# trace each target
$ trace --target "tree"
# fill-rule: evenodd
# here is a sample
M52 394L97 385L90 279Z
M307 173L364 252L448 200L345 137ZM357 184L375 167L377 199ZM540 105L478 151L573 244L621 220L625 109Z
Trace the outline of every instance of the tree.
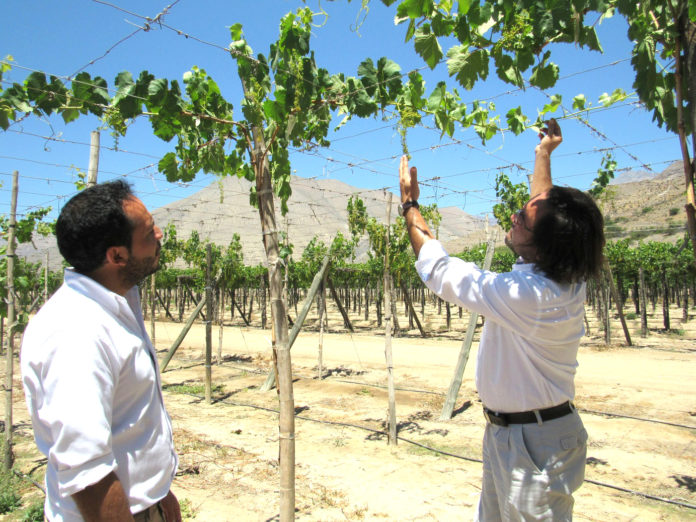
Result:
M467 2L456 3L451 0L400 0L396 7L396 22L407 24L406 38L432 70L446 57L448 71L463 88L471 90L478 81L487 79L492 66L502 81L521 88L528 86L544 90L553 88L559 76L560 68L552 60L551 44L570 43L594 51L602 50L595 28L596 20L618 13L629 23L627 37L633 42L632 63L635 73L634 90L659 127L665 127L679 136L685 173L687 226L696 263L696 197L694 193L694 166L688 150L688 137L691 136L692 155L696 147L696 6L693 0L649 0L642 2L627 0L553 0L535 1L523 0ZM472 121L479 136L485 140L500 130L497 117L489 118L488 106L475 101L473 111L464 117L467 122ZM518 135L528 124L528 119L518 107L506 113L508 129ZM578 112L565 117L581 117L590 107L580 93L573 99L573 108ZM600 97L599 106L607 106L627 96L622 90ZM539 125L544 113L557 110L561 103L561 96L553 95L550 104L541 111L535 123ZM456 105L442 116L448 121L464 114ZM459 42L443 52L440 39L453 37ZM387 7L395 4L397 0L381 0ZM603 164L604 171L612 170L608 159Z

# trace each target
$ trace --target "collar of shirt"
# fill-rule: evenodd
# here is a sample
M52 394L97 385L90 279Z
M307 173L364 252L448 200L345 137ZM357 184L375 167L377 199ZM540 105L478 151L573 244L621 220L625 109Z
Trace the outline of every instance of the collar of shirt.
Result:
M90 277L80 273L71 268L66 268L64 274L64 282L66 286L82 295L91 299L101 306L110 314L116 317L128 317L139 329L138 313L135 311L139 308L138 293L137 285L128 291L125 297L118 294L108 289Z

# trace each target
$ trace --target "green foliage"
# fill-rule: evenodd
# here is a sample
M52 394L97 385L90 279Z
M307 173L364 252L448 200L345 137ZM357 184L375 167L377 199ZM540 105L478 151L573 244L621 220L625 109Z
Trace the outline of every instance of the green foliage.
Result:
M0 514L4 514L9 513L17 509L21 506L21 498L18 492L18 484L16 479L13 475L11 471L5 471L4 469L0 469ZM0 447L5 443L3 442Z
M45 520L44 511L44 503L41 501L37 501L28 507L22 514L21 522L42 522Z
M669 209L669 215L672 216L679 214L680 210L679 208L675 207Z
M500 203L495 204L493 208L493 213L498 223L504 231L509 231L511 227L511 215L523 207L529 198L529 192L526 183L512 184L508 177L501 171L496 176L496 196L500 199Z
M598 176L593 182L589 192L594 198L598 198L602 192L614 177L614 174L618 163L615 161L611 152L606 152L601 161L601 166L598 170Z

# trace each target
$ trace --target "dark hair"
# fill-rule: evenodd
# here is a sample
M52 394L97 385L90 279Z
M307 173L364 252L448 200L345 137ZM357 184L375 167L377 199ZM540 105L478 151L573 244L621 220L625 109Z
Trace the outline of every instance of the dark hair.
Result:
M122 179L95 185L79 193L69 200L60 213L56 225L56 236L60 252L67 262L74 267L76 271L87 274L98 268L104 263L107 249L113 246L131 246L133 225L123 209L123 201L134 195L130 185Z
M532 240L537 252L536 267L554 281L561 283L577 282L599 276L603 262L603 250L605 242L603 228L604 224L603 217L593 198L589 194L573 188L553 186L548 193L548 197L544 201L544 210L536 221Z

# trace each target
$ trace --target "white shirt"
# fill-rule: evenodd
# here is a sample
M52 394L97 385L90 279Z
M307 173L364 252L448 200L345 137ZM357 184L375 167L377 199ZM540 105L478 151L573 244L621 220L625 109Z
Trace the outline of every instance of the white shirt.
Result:
M174 451L171 423L163 403L156 356L143 322L137 287L132 288L125 297L112 292L90 278L68 269L62 286L29 323L23 338L20 361L24 388L38 449L47 456L45 513L50 521L78 521L83 520L71 496L114 471L123 486L133 513L143 510L167 495L179 461Z
M515 264L511 273L496 273L482 270L473 263L450 257L438 241L430 240L423 245L416 263L416 269L427 287L443 299L484 315L486 319L479 346L476 376L476 385L483 404L491 410L499 412L519 412L554 406L574 398L574 378L577 366L577 353L580 340L584 333L584 319L585 283L560 284L535 271L533 264Z

